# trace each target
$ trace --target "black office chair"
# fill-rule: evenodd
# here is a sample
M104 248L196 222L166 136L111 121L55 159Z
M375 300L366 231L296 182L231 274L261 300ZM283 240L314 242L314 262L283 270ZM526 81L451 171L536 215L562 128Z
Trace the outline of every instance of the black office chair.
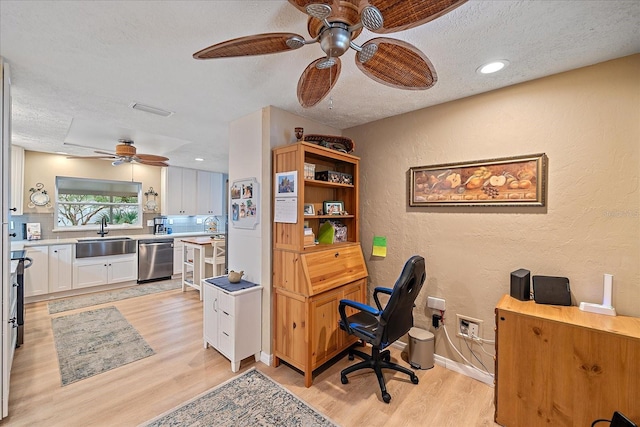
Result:
M426 275L424 258L420 256L412 256L406 263L400 275L392 289L376 287L374 291L374 299L378 309L364 304L349 300L341 300L339 307L341 329L365 342L371 344L372 348L371 356L353 348L349 349L349 360L353 360L355 354L364 360L341 371L341 382L346 385L348 381L347 375L357 370L365 368L373 369L377 376L384 402L389 404L391 397L386 389L382 368L392 369L408 374L413 384L418 384L418 378L413 371L391 362L389 350L381 351L407 333L413 325L413 309L415 300L423 285ZM379 293L389 294L390 298L383 310L378 296ZM350 307L359 311L350 316L346 315L346 307Z
M611 420L605 419L599 419L592 422L591 427L595 427L598 423L604 422L609 423L609 427L636 427L638 426L623 414L615 410L613 416Z

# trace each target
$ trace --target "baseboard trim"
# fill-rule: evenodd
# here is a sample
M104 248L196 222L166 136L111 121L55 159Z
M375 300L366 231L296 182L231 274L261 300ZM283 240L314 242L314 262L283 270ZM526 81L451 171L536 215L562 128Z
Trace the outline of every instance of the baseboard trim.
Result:
M434 354L434 363L445 368L472 378L484 383L494 388L494 379L491 375L482 373L476 369L472 368L465 364L454 361L437 354ZM400 350L401 351L408 351L407 347L407 343L396 341L391 346Z
M454 361L439 355L435 353L434 358L434 363L445 368L472 378L484 383L494 388L494 379L492 375L482 373L476 369L472 368L465 364ZM272 367L273 355L261 352L260 362ZM396 341L390 346L403 351L407 351L407 343Z
M268 354L261 350L260 361L268 366L272 366L273 358L274 360L273 354Z

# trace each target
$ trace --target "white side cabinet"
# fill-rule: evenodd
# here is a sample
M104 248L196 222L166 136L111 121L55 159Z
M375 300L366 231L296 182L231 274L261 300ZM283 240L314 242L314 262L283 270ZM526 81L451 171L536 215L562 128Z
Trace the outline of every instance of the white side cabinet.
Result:
M122 255L99 257L76 259L73 265L73 289L137 280L137 257L135 253L128 255Z
M209 344L231 361L232 372L238 372L241 360L252 355L259 361L261 349L261 304L262 286L257 286L234 292L228 292L202 279L203 297L203 323L204 347L207 348Z

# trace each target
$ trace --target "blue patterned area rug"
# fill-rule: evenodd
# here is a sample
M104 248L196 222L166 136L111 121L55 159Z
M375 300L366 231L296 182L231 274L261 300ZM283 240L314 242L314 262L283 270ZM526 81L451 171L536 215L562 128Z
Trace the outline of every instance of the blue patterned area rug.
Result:
M337 426L335 424L277 383L262 373L252 368L244 373L194 398L188 402L142 425L146 427L173 426L298 426L302 427L315 426Z
M152 355L154 351L140 335L136 329L129 323L114 306L53 318L52 325L55 344L58 356L62 386L66 385L121 366Z
M102 292L79 296L61 300L53 301L48 304L49 314L54 314L75 309L136 297L180 288L182 284L177 280L172 280L133 286L122 289L117 289L112 291Z

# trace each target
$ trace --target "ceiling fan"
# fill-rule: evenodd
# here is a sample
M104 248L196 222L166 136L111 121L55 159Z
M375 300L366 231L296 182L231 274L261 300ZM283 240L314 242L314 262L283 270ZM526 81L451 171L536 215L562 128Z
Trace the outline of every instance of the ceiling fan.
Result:
M111 153L102 151L95 150L95 152L103 155L99 156L68 156L69 159L114 159L112 165L117 166L124 163L133 163L131 162L154 166L170 166L165 162L170 159L166 157L148 154L136 154L136 149L133 145L133 141L129 139L120 139L115 148L115 153Z
M312 40L305 40L303 36L292 33L269 33L237 38L213 45L197 52L192 56L196 59L208 59L268 54L294 50L308 44L318 43L326 55L309 64L298 81L297 94L300 104L306 108L314 106L328 94L335 84L341 70L340 58L350 47L356 51L355 61L358 68L367 76L378 82L394 88L413 90L424 90L433 86L437 80L436 72L427 57L416 47L404 41L385 37L374 38L359 46L354 41L364 28L376 33L390 33L416 27L444 15L468 0L287 0L296 8L309 16L307 28Z

